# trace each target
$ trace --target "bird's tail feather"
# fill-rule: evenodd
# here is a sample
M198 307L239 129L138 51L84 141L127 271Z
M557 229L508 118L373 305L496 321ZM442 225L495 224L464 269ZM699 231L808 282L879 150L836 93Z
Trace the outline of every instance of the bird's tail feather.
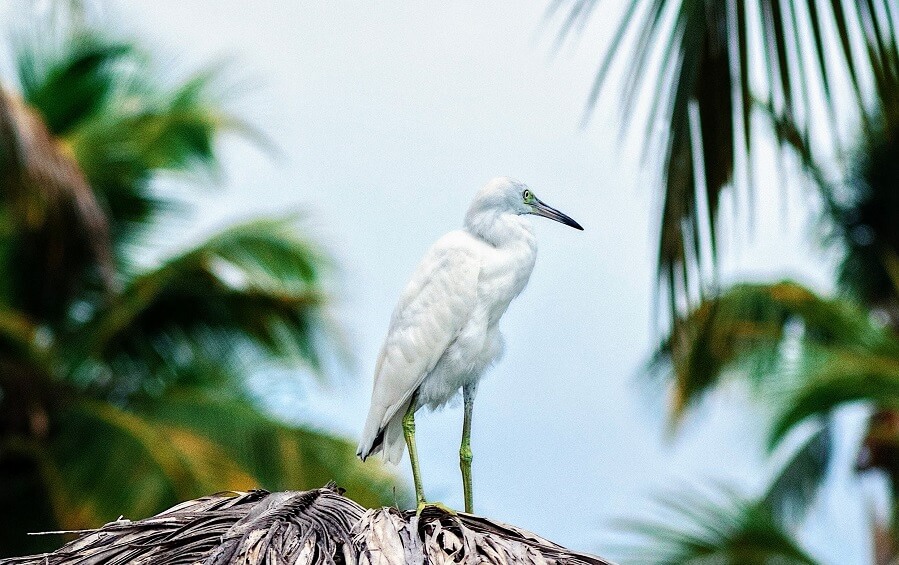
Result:
M404 452L405 444L402 422L406 409L404 408L396 413L385 428L382 444L382 448L385 460L395 465L400 463Z
M386 425L380 428L376 428L371 421L367 423L363 436L356 454L364 461L369 456L382 452L386 461L397 464L401 461L405 446L405 442L402 425L402 421L408 407L408 403L399 407Z

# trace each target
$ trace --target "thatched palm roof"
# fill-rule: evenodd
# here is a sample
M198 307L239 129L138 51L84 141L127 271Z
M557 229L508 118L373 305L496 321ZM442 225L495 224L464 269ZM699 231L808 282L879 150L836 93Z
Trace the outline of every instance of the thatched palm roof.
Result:
M428 508L419 516L392 508L366 510L342 494L332 483L323 488L302 492L226 492L182 503L158 515L138 521L121 520L107 524L100 529L83 532L80 538L49 554L1 560L2 565L85 565L152 564L159 565L352 564L457 563L611 565L608 561L590 555L575 553L526 531L469 514L450 515L435 508Z

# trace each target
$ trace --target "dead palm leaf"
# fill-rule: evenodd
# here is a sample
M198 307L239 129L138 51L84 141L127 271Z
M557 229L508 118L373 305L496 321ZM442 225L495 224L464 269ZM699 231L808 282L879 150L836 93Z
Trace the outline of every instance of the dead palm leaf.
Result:
M418 518L413 511L402 512L393 508L366 510L348 498L332 482L323 488L301 492L226 492L182 503L153 517L133 522L121 519L96 530L81 532L83 536L50 554L0 560L1 565L91 565L95 564L172 565L338 564L386 565L448 563L611 565L609 561L586 554L573 552L519 528L468 514L451 515L435 508L427 508Z

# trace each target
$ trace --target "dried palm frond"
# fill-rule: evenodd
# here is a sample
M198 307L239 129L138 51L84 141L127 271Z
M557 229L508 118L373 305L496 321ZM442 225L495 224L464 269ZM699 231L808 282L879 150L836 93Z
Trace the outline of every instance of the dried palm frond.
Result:
M32 565L153 564L157 565L302 564L326 563L356 564L457 563L611 565L608 561L589 555L572 552L524 530L468 514L451 515L430 506L418 516L392 508L366 510L348 498L331 482L323 488L301 492L292 491L273 493L262 491L220 493L183 503L153 517L136 521L121 519L96 530L83 531L81 537L53 553L1 560L1 565Z

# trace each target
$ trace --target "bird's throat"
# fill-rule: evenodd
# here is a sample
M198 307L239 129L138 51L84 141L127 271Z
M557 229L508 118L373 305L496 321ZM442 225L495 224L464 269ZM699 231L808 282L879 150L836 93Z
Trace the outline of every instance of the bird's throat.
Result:
M535 242L535 237L531 223L526 217L510 213L499 213L492 211L486 211L479 214L470 215L466 218L465 227L468 232L495 247L502 248L512 245L525 244L531 247Z

